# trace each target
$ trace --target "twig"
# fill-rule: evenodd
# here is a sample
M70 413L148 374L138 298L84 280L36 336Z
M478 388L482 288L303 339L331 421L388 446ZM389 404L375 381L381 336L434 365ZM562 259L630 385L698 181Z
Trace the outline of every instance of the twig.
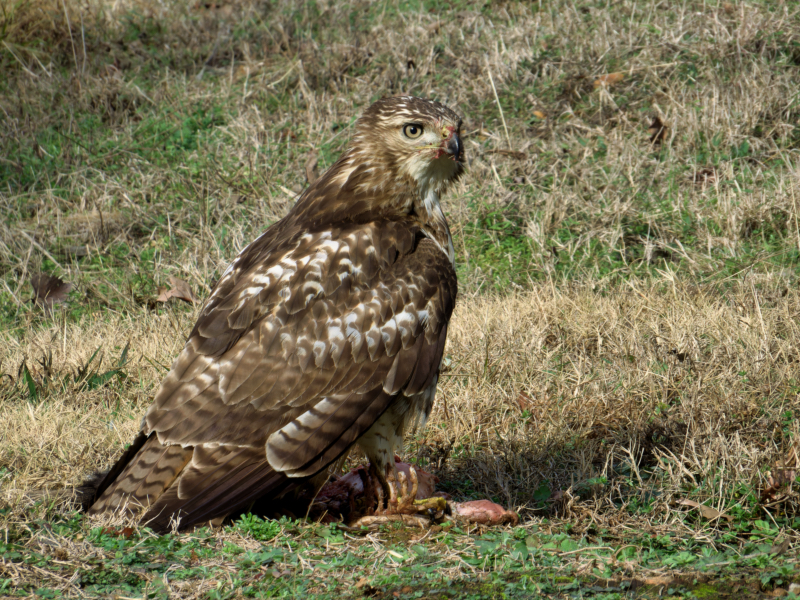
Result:
M27 233L23 230L19 229L19 233L27 239L41 251L48 258L57 266L62 269L64 268L53 256L32 237Z
M750 554L739 556L738 558L731 560L720 562L714 562L706 563L705 566L714 566L714 567L727 565L734 564L742 560L746 560L762 556L768 555L770 553L762 552L758 552Z
M6 48L17 61L26 73L27 72L31 77L39 79L37 75L29 69L27 67L24 63L14 52L7 42L3 39L3 44Z
M510 138L503 112L492 76L491 71L487 65L487 71L491 85L498 108L504 129L507 142L509 149L511 148Z
M83 54L82 59L81 74L85 75L86 59L87 51L86 53L85 33L85 29L82 12L83 11L79 10L79 15L81 23L81 28L82 48Z
M560 556L564 556L579 553L586 551L607 550L615 550L611 547L600 546L595 547L588 547L580 548L575 550L562 552L555 548L542 548L543 551L556 553Z
M494 163L490 163L493 173L498 183L501 187L502 189L502 182L498 174L494 165Z
M222 28L219 28L215 42L209 55L204 62L202 67L200 71L196 76L196 80L200 81L203 76L207 66L211 63L215 56L218 48L222 33Z
M630 74L635 72L643 70L659 68L663 68L677 65L677 62L673 62L669 63L664 63L656 65L646 65L636 68L631 68L620 72L626 72Z
M269 87L273 87L277 84L284 80L302 61L299 60L292 64L289 68L280 78L266 85Z
M76 70L80 69L79 68L75 46L75 43L72 34L71 28L71 24L65 2L65 0L62 0L62 5L67 23L71 42L72 51L74 59L75 65Z
M795 194L795 189L794 182L790 182L790 188L793 202L794 214L795 225L797 236L798 251L800 249L800 226L798 225L797 204Z

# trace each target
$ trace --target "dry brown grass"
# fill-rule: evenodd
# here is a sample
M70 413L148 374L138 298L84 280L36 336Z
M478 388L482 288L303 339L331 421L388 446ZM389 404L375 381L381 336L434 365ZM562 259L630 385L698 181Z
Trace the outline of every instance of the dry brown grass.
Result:
M534 287L530 292L501 298L464 298L457 309L449 338L447 368L429 426L414 437L408 452L429 460L455 493L493 496L512 506L535 511L534 492L545 481L553 491L580 497L601 512L625 512L625 505L657 495L651 518L666 523L673 518L675 500L690 495L724 511L737 504L749 490L762 490L765 469L774 468L790 449L787 434L796 433L791 416L800 409L797 393L800 296L775 277L755 289L752 278L725 292L672 281L632 284L603 295L584 288ZM88 471L105 466L134 435L141 417L160 380L193 323L194 311L179 311L156 315L143 311L140 315L45 326L20 340L5 334L0 342L8 350L3 363L16 366L25 361L38 379L42 374L35 361L51 352L54 373L75 372L100 346L114 359L127 341L132 347L126 384L92 391L59 390L54 384L38 404L6 400L0 434L0 463L8 469L3 487L7 501L28 489L77 485ZM590 485L587 480L608 477L609 485Z
M734 504L748 486L759 490L762 471L787 455L785 412L797 412L797 295L778 280L769 282L757 293L747 278L741 285L722 294L713 287L700 287L673 280L643 284L636 282L610 293L536 286L530 293L507 298L467 300L459 309L450 348L453 361L427 441L464 445L466 456L449 466L462 465L478 491L501 497L513 505L529 505L533 490L544 480L555 490L582 489L583 498L598 493L598 504L610 508L608 501L636 497L614 488L626 479L639 489L641 501L657 489L656 515L669 520L670 503L690 490L721 510ZM601 491L584 488L586 481L603 475L615 483ZM436 424L448 423L446 435Z

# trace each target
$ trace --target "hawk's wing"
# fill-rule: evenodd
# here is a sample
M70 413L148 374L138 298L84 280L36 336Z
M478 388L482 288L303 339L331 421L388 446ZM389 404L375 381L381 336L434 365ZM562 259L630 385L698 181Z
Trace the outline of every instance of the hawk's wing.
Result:
M127 502L150 507L145 516L154 528L167 528L170 517L180 511L182 526L204 521L245 507L255 499L286 490L293 479L315 475L340 456L377 420L398 393L415 394L427 388L437 375L456 294L456 277L451 263L441 250L415 228L391 220L323 232L299 234L278 246L264 235L241 253L214 289L185 346L164 381L144 420L143 433L101 485L91 512L102 512Z

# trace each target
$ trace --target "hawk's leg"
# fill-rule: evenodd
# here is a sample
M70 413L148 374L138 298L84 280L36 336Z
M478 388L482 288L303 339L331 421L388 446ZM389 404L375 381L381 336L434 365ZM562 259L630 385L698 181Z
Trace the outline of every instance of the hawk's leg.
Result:
M365 487L365 507L374 507L374 512L356 521L358 525L364 524L368 525L395 521L431 523L433 518L447 509L447 502L442 498L416 499L420 487L418 475L413 466L404 466L402 470L398 470L396 463L401 460L395 455L396 448L402 448L403 440L403 432L410 417L424 410L424 405L433 399L433 386L425 392L411 397L399 397L357 442L371 462L368 471L369 482Z

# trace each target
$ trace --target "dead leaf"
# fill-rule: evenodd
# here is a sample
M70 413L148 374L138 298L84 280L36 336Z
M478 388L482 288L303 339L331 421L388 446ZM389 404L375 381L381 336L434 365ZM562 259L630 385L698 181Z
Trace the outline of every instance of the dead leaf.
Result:
M532 114L539 119L543 120L546 119L546 114L541 111L537 110L533 110Z
M771 548L769 554L781 555L786 553L790 546L790 541L788 538L781 541L780 543L776 542Z
M312 184L319 176L317 171L317 167L319 158L319 154L317 150L312 150L309 154L304 166L307 179L309 184Z
M761 503L773 503L784 500L788 497L791 492L791 488L797 476L797 471L792 468L777 468L773 471L767 471L765 475L767 486L761 491Z
M368 584L368 579L364 577L361 577L357 583L355 585L356 589L360 589L363 587Z
M413 592L413 588L410 586L404 586L404 587L400 589L401 593L409 593Z
M650 143L654 145L660 145L666 138L669 127L656 115L647 131L650 135Z
M297 139L297 135L288 127L283 129L278 132L278 140L279 142L287 140L291 140L293 141Z
M682 499L677 501L677 504L683 505L698 509L703 517L710 520L717 519L721 517L724 518L730 522L734 518L730 515L724 514L712 507L687 499Z
M111 537L122 537L128 539L132 537L135 533L133 527L127 526L120 529L112 527L105 527L101 529L101 534L110 536Z
M520 392L517 397L517 401L519 408L523 411L528 410L532 406L533 402L532 398L524 392Z
M695 172L693 176L693 183L697 185L704 185L713 184L717 179L717 171L715 167L709 167Z
M65 301L69 292L72 287L72 283L66 283L60 278L44 274L38 274L31 277L30 282L33 289L34 295L32 299L37 305L46 309L52 309L53 305Z
M605 87L609 87L624 80L625 76L623 72L616 72L600 76L593 84L594 88Z
M156 302L166 302L171 298L176 298L191 303L195 303L197 300L192 291L188 283L176 277L170 276L169 281L171 288L162 287L158 287L159 295L156 299Z

